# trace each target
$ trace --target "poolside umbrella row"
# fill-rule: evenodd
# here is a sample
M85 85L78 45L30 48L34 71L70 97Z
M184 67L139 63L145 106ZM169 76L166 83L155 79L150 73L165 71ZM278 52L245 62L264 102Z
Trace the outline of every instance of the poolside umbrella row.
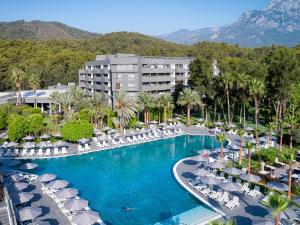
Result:
M87 208L88 206L88 201L83 199L76 199L72 198L74 199L70 199L66 201L63 207L68 210L71 211L79 211Z
M79 225L91 225L97 223L100 219L99 214L96 212L89 210L88 211L84 211L79 213L72 218L72 223Z
M28 207L21 209L19 212L20 220L23 221L33 220L42 214L42 209L39 207Z
M38 181L43 182L48 182L54 180L56 177L56 175L52 174L42 174L44 175L40 175L37 179Z
M22 144L22 147L25 148L34 148L35 147L35 143L33 142L26 142Z
M231 175L236 176L240 175L244 173L241 169L233 168L226 168L225 167L224 172Z
M80 143L84 143L82 144L89 142L89 139L85 138L80 139L77 141Z
M14 142L9 142L6 146L6 147L11 148L18 146L18 143Z
M267 188L268 187L275 190L280 191L288 191L288 185L285 184L280 182L268 182L267 184Z
M22 193L19 193L17 197L18 197L17 202L18 200L18 203L22 204L27 202L31 200L34 196L34 194L25 192L20 192Z
M221 183L222 182L218 179L214 177L202 177L201 180L202 182L208 185L217 185Z
M22 165L19 167L19 168L23 170L30 170L35 169L38 165L35 163L26 163Z
M223 190L227 191L234 192L240 191L241 187L235 183L231 182L226 182L228 183L224 183L220 184L220 186Z
M209 166L210 167L213 169L221 169L225 168L225 164L222 163L218 161L212 163L210 163Z
M56 193L56 197L58 197L60 199L67 199L75 197L78 195L78 190L73 188L66 188L62 189L57 192Z
M29 185L28 183L20 182L14 184L15 188L19 191L21 191L27 188Z
M242 179L252 183L256 183L260 181L261 179L260 177L252 174L243 174L239 177Z
M51 181L47 186L52 189L60 189L68 186L69 184L69 182L65 180L53 180L55 181Z
M20 175L21 174L13 174L15 175L11 175L11 179L15 182L19 182L25 179L25 177Z
M207 170L202 168L197 170L193 173L193 174L197 176L202 177L209 175L211 173Z
M29 136L24 137L23 140L27 141L31 141L35 139L35 137L33 136L27 135Z

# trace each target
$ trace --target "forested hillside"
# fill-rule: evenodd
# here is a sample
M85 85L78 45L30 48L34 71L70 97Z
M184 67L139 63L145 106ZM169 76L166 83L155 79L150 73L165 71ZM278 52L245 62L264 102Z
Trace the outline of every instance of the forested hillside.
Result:
M269 50L269 48L253 49L249 49L223 44L205 42L190 46L180 45L171 43L158 39L136 33L119 32L107 34L94 39L82 40L50 40L46 41L24 40L0 40L0 91L15 89L14 85L10 78L12 69L17 66L27 73L37 73L41 79L41 88L59 82L64 83L73 82L77 82L78 76L78 71L84 64L88 60L94 60L97 54L134 53L139 55L160 56L200 56L210 60L214 58L221 61L228 57L234 60L226 60L231 64L235 62L260 61ZM293 49L299 53L300 47ZM25 83L23 88L28 88L28 84ZM239 65L242 67L248 67L244 65Z

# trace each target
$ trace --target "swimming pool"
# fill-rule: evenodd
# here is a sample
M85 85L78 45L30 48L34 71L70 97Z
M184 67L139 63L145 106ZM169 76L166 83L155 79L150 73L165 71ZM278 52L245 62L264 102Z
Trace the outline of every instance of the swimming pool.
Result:
M161 140L137 145L118 148L113 150L97 152L84 155L64 158L35 160L39 166L37 173L52 173L57 174L60 178L68 180L74 187L80 190L80 196L89 200L91 209L98 211L106 224L117 225L148 225L165 220L171 217L197 207L202 206L204 210L211 210L194 198L183 189L177 182L173 176L172 172L172 168L175 162L181 159L197 154L197 151L201 149L211 149L218 145L213 137L205 136L193 136L185 135L179 137ZM121 207L132 208L129 212Z

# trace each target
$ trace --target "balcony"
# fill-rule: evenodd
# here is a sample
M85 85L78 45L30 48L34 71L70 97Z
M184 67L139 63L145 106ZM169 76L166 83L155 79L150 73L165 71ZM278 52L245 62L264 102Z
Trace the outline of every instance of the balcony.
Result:
M177 68L174 70L178 73L184 73L188 71L188 69L184 68Z
M172 73L174 70L170 68L142 68L142 73Z
M188 80L188 77L182 76L176 76L175 79L177 81L184 81Z
M155 91L155 90L159 91L168 90L172 90L172 85L170 84L164 84L160 85L142 85L142 91Z
M143 82L159 82L170 81L174 80L174 78L170 76L143 76L142 79Z

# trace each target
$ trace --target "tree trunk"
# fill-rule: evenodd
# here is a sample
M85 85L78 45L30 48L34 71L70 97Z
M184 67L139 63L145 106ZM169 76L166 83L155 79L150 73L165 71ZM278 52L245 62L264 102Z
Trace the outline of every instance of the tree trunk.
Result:
M251 170L251 149L248 149L248 174L250 174Z
M147 121L147 113L145 109L144 112L144 123L147 124L148 124Z
M17 104L15 105L21 105L21 91L19 87L18 89L18 93Z
M207 123L208 119L208 108L206 104L205 111L205 120Z
M226 93L227 97L227 104L228 118L228 124L230 125L231 124L231 120L230 107L230 105L229 92L227 89Z
M242 119L243 109L241 105L240 110L239 123L242 124Z
M36 90L34 90L34 108L38 107L37 106L37 99Z
M239 158L239 164L243 163L242 162L242 159L243 155L242 157L243 149L243 137L241 137L240 139L240 143Z
M164 123L167 123L167 109L168 108L164 107Z
M257 131L258 127L258 99L256 95L255 97L255 125L256 141L256 152L258 149L258 129Z
M214 105L214 123L216 121L216 117L217 109L216 102Z
M269 148L271 145L272 135L272 131L270 131L269 134L269 139L268 137L269 141L268 139L269 144Z
M292 127L289 131L290 140L289 144L289 148L292 149L293 147L293 142L292 144L293 140L292 131L293 133L292 129L293 129Z
M279 220L280 222L279 216L276 216L275 219L275 225L280 225Z
M190 126L190 108L188 105L187 110L187 125Z
M281 151L282 150L283 142L283 128L281 123L280 128L280 141L279 150Z
M243 123L244 129L246 126L246 109L244 101L243 103Z
M220 150L219 159L221 163L223 160L223 142L221 142Z
M158 123L162 122L161 121L161 113L159 109L158 114Z
M288 199L291 200L292 190L292 162L289 163L288 178Z

